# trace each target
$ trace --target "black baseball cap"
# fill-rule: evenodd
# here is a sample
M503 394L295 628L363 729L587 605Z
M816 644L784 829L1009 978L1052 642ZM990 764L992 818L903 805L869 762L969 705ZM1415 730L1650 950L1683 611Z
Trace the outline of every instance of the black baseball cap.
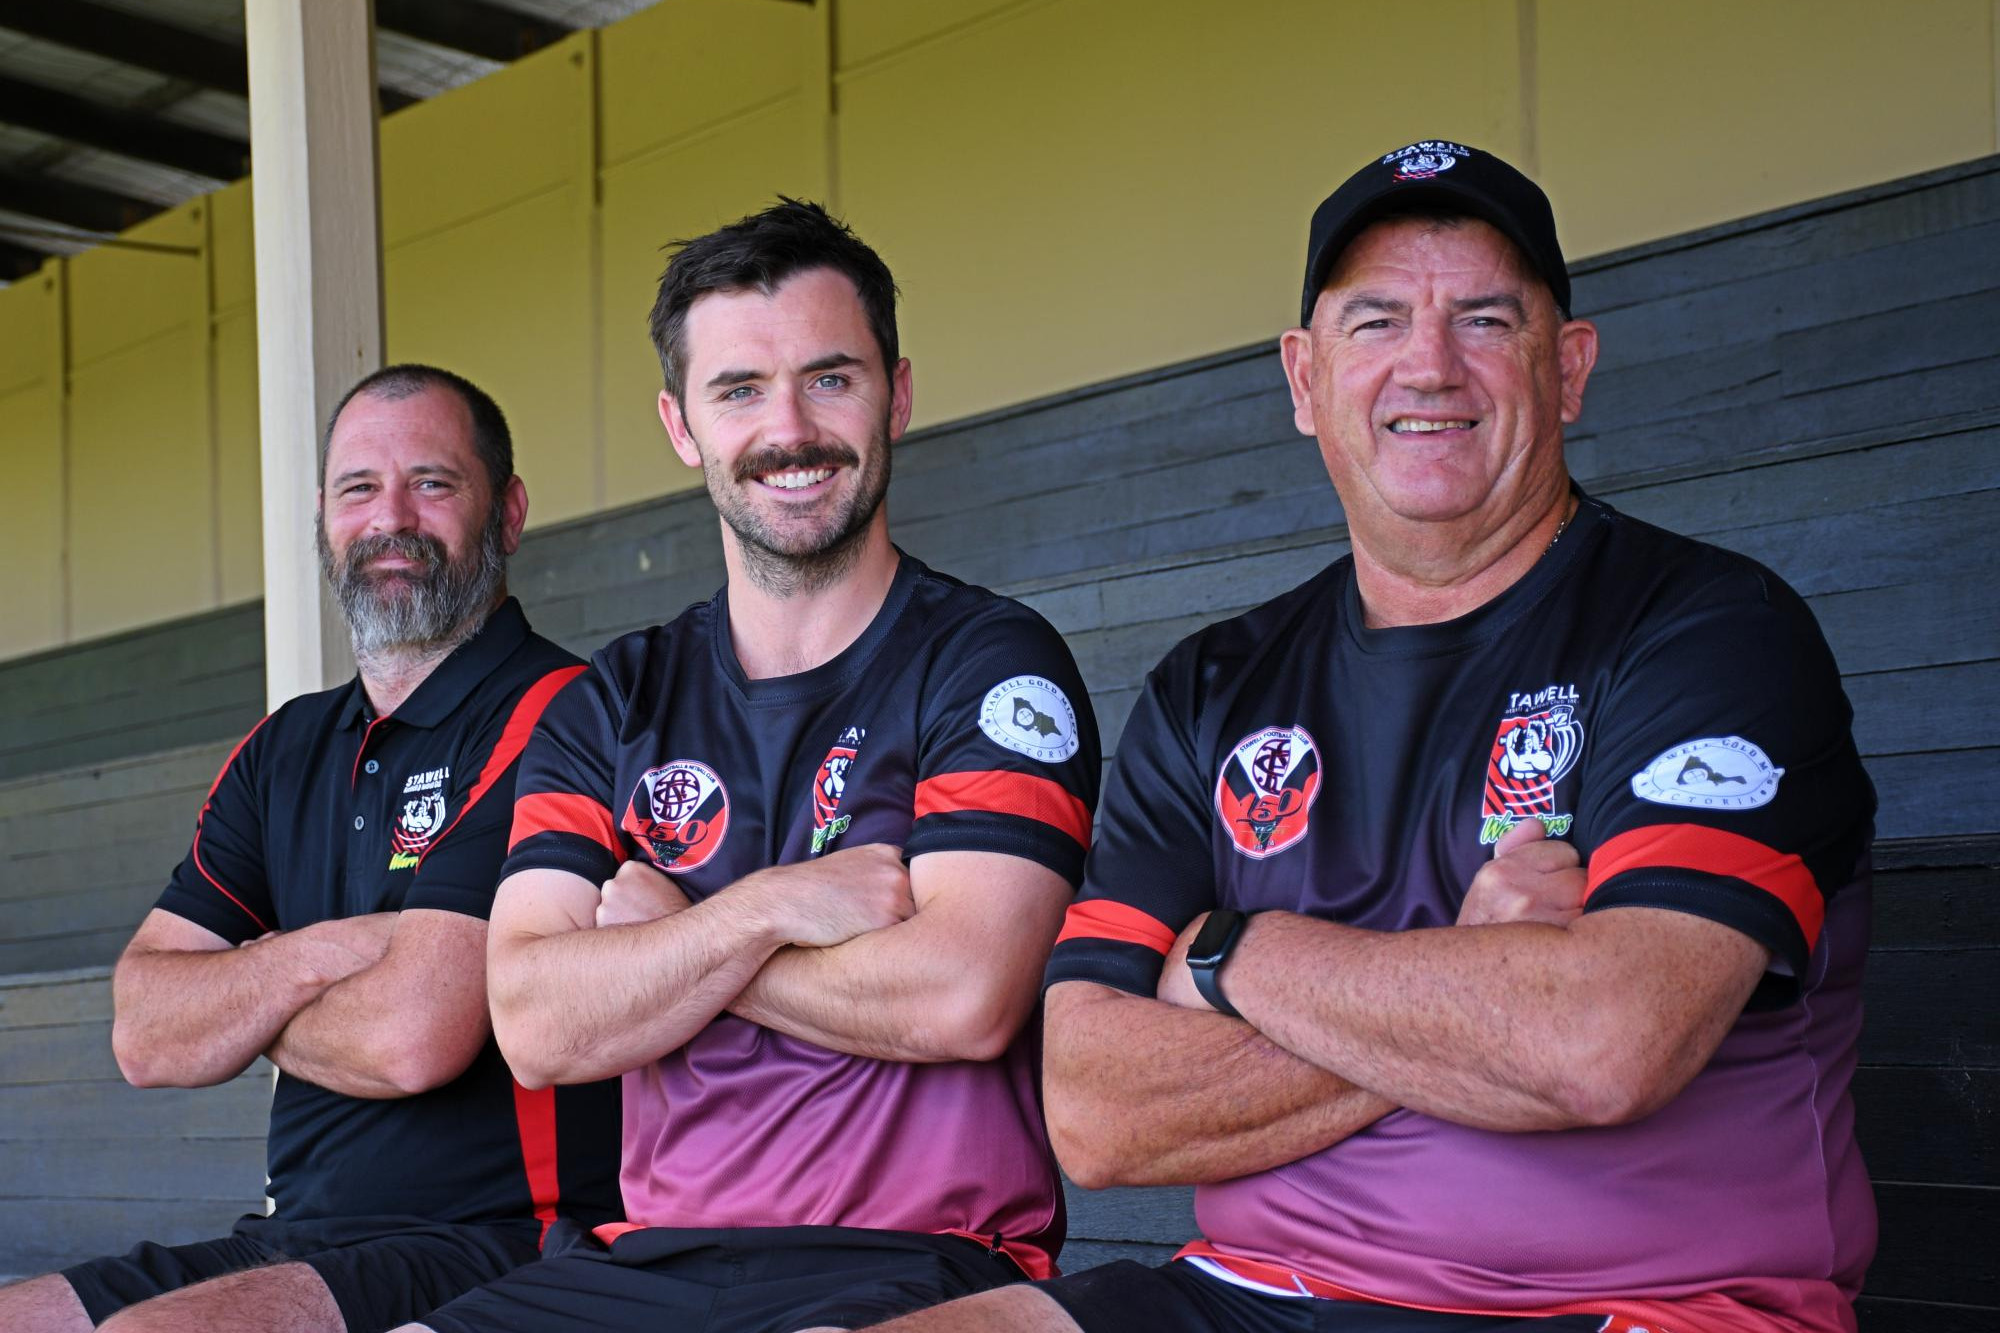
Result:
M1372 221L1408 201L1428 200L1444 204L1490 223L1514 242L1549 287L1560 310L1569 311L1571 295L1566 265L1557 238L1551 206L1543 191L1513 166L1486 152L1448 141L1420 141L1391 152L1356 172L1318 206L1311 221L1300 324L1309 324L1318 296L1344 248Z

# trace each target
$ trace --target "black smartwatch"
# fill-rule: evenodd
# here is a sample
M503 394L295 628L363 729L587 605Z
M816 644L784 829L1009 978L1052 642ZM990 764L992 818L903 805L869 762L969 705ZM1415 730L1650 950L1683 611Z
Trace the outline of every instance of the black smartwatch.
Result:
M1213 910L1189 947L1186 962L1197 990L1215 1010L1232 1017L1242 1017L1223 994L1219 977L1222 968L1241 936L1248 919L1244 913L1228 909Z

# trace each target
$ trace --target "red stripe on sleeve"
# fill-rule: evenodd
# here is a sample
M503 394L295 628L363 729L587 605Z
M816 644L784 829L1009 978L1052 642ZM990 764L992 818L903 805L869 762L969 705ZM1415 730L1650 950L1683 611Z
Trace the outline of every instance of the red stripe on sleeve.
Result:
M216 879L202 862L200 855L200 831L199 824L193 841L192 854L195 865L204 878L230 901L243 911L266 934L273 928L266 923L239 898Z
M1142 945L1164 956L1170 952L1177 938L1177 932L1139 909L1111 900L1093 899L1074 903L1069 908L1056 944L1072 939L1106 939Z
M560 1199L557 1151L555 1091L553 1087L530 1091L516 1082L513 1086L517 1124L528 1185L535 1216L542 1221L542 1239L557 1216L556 1206Z
M571 833L591 839L617 856L621 851L616 827L610 811L591 797L572 793L532 793L516 799L509 850L536 835L545 832Z
M212 782L202 808L198 815L191 853L196 868L207 881L248 916L266 934L273 929L215 877L203 863L200 853L200 841L203 822L209 810L215 792L242 750L269 719L268 713L234 747Z
M1590 859L1586 900L1604 883L1622 872L1655 867L1682 868L1739 879L1772 894L1785 905L1799 925L1809 950L1816 944L1824 921L1825 903L1813 877L1798 855L1785 854L1747 837L1700 825L1674 824L1643 827L1617 835L1599 847Z
M1025 773L995 770L946 773L919 782L915 795L915 816L918 820L930 814L972 810L1002 813L1030 818L1055 828L1087 848L1092 824L1089 809L1082 800L1055 781Z
M423 859L448 838L455 827L482 799L524 749L540 717L557 693L568 683L587 669L582 664L551 671L530 686L517 703L464 805L443 834L426 848L418 862L417 871L421 872Z

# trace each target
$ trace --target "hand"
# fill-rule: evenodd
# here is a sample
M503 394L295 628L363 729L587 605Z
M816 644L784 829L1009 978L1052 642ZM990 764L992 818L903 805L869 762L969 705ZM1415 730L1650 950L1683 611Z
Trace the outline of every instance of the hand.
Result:
M1186 961L1189 948L1210 915L1205 912L1198 915L1182 930L1166 959L1155 996L1161 1001L1178 1007L1217 1013L1196 987Z
M1461 926L1530 921L1566 927L1580 915L1587 882L1578 851L1569 843L1548 838L1542 820L1530 816L1516 824L1496 843L1493 859L1479 870L1467 892L1456 923Z
M691 903L667 875L647 863L634 860L622 864L614 878L603 885L594 923L599 927L643 923L673 915L688 908Z
M788 943L809 947L832 947L857 936L907 920L915 911L908 874L898 847L885 844L868 844L846 848L811 860L774 867L756 873L725 892L740 893L747 890L762 899Z

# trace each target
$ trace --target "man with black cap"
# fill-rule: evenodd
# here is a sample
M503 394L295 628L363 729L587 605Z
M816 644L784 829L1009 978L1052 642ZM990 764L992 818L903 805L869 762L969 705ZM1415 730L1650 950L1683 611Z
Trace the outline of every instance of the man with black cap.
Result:
M1300 326L1280 342L1299 430L1316 436L1346 516L1353 552L1298 589L1181 643L1150 676L1121 741L1084 883L1048 969L1045 1089L1053 1143L1078 1184L1194 1183L1202 1236L1159 1270L1124 1262L939 1307L894 1329L1468 1331L1539 1319L1550 1328L1823 1333L1855 1327L1850 1303L1874 1246L1874 1212L1846 1097L1859 1025L1873 795L1849 733L1850 712L1824 640L1798 596L1753 562L1634 521L1577 490L1563 466L1563 426L1579 417L1598 332L1568 315L1569 286L1547 198L1500 159L1453 142L1425 141L1383 156L1342 185L1313 216Z

